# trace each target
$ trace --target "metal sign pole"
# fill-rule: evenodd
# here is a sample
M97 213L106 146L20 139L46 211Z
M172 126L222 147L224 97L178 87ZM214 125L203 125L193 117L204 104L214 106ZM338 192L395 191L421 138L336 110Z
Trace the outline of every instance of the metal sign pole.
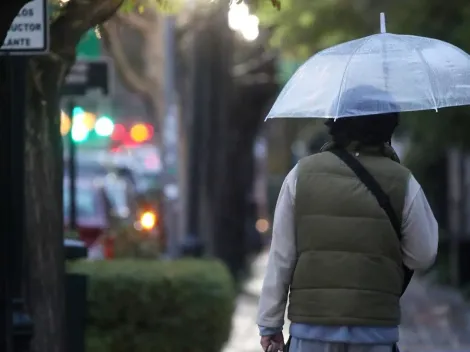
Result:
M26 314L24 302L22 295L22 279L24 275L23 258L23 253L25 233L25 168L24 164L25 146L25 126L26 110L24 102L26 98L26 58L14 58L8 57L3 59L3 66L6 71L5 86L9 88L7 92L2 92L5 103L2 119L3 123L0 137L1 163L2 199L5 205L2 214L3 241L2 246L3 252L2 257L5 267L4 286L2 291L4 311L6 315L2 316L4 333L3 340L5 351L28 351L32 333L32 323L30 317Z
M69 231L76 231L77 229L76 195L76 144L73 140L72 134L74 122L74 110L76 105L75 101L71 99L68 103L68 112L70 119L71 123L71 127L67 137L69 152L68 162L69 178L69 196L70 194L69 203Z

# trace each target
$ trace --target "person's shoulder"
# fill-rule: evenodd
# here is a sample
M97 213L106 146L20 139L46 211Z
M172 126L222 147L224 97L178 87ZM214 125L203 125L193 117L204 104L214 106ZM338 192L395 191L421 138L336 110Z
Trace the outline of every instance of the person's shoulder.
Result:
M401 163L399 159L389 155L381 155L380 157L372 159L376 168L380 168L384 172L397 177L408 179L411 172L406 166Z
M399 162L397 162L388 158L392 163L391 164L393 165L396 170L402 173L407 175L407 177L412 176L413 176L411 171L408 167L403 164Z
M312 163L314 162L318 162L329 158L334 155L333 154L328 152L322 151L324 152L318 152L304 157L300 159L298 163L299 165Z
M407 189L411 188L409 183L410 177L414 179L411 171L404 165L396 161L386 157L384 157L378 165L380 169L379 173L383 175L383 177L388 178L389 182L393 182L402 185Z
M410 199L414 199L419 192L422 192L422 188L420 184L409 169L407 169L409 173L408 176L407 181L408 183L407 188L407 192L408 196Z

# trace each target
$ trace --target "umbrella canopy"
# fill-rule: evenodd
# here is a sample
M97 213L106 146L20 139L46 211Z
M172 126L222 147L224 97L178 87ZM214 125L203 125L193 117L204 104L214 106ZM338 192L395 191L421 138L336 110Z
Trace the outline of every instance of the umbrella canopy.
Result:
M381 33L341 44L319 52L304 63L296 72L284 87L266 118L336 118L433 109L455 106L470 105L470 56L459 48L443 41L424 37Z

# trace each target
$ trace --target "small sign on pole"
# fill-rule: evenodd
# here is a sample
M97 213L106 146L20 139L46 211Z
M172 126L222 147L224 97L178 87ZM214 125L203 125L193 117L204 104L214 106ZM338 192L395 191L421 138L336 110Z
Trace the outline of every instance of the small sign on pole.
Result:
M99 91L102 95L107 96L113 95L113 90L114 86L111 61L104 59L86 60L82 59L77 60L66 77L62 90L62 96L84 96L91 91Z
M33 0L25 4L13 21L3 44L0 48L0 54L17 55L30 55L43 54L49 52L49 21L47 0Z

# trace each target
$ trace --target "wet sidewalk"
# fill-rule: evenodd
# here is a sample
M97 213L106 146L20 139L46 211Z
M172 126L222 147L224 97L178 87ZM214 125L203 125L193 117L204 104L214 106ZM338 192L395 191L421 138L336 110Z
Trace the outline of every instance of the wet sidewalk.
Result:
M400 346L401 352L470 352L470 306L457 291L449 288L442 287L432 282L430 276L414 280L410 285L402 300L402 324L400 328ZM258 333L256 326L256 318L257 302L261 289L264 271L267 263L267 253L263 253L253 264L253 277L245 284L245 293L239 297L236 312L234 316L232 336L224 351L225 352L261 352ZM284 332L287 337L287 325Z

